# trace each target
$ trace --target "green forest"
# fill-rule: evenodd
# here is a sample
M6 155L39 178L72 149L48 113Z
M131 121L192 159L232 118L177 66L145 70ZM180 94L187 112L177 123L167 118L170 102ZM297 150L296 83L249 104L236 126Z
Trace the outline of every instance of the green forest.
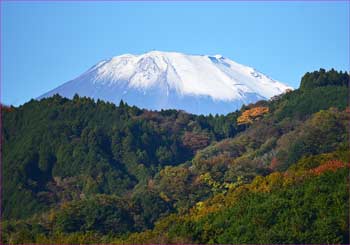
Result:
M349 85L349 74L345 72L321 69L302 76L299 88L274 97L268 100L242 106L240 110L224 115L195 115L176 110L151 111L131 106L122 101L118 105L75 95L72 100L57 95L40 100L32 100L19 107L1 105L2 121L2 143L1 244L8 244L87 244L91 243L140 244L160 243L165 244L244 244L279 244L306 243L349 244L349 169L350 165L349 134L350 109L348 105Z

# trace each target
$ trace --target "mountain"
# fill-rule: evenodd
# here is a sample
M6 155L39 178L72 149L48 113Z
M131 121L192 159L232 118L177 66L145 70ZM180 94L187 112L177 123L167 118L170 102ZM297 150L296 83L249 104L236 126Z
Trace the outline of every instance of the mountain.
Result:
M129 104L152 110L169 109L178 109L197 114L225 114L235 110L246 104L269 98L282 93L287 89L292 89L284 84L274 80L252 68L237 63L220 55L211 56L205 55L189 55L173 52L152 51L141 55L124 54L100 62L78 77L50 91L38 98L48 97L57 93L71 99L75 94L117 103L123 100Z

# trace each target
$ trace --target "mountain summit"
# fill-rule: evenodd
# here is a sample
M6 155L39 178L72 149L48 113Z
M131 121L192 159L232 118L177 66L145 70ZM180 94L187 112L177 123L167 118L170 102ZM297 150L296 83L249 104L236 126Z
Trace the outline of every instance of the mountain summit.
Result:
M254 102L263 99L267 99L275 95L280 94L291 87L274 80L252 68L237 63L220 55L211 56L205 55L189 55L173 52L152 51L141 55L124 54L100 62L78 77L50 91L38 98L47 97L57 93L71 99L76 93L80 95L113 102L117 104L122 100L129 104L144 108L157 110L164 109L179 109L198 114L224 114L238 109L241 105Z

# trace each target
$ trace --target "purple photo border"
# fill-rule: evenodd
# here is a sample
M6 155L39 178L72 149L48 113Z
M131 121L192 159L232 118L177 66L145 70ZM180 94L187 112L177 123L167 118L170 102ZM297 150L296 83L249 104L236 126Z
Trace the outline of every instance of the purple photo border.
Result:
M164 2L194 2L198 3L203 2L211 2L215 3L226 2L276 2L328 2L350 2L350 0L0 0L0 4L2 2L23 2L42 3L57 2L55 3L64 2L73 2L71 3L78 2L127 2L147 2L151 3Z
M2 0L0 0L0 244L2 240L2 183L3 167L2 169L3 156L2 152L3 148L3 138L2 131L3 133L2 126L3 126L2 122L2 111L3 107L2 102L2 91L3 93L2 86L2 27L3 23L2 14Z
M258 3L265 2L348 2L348 23L350 23L350 0L0 0L0 54L2 54L2 28L3 23L2 12L2 6L3 2L9 2L44 3L57 2L55 3L64 2L86 2L90 3L95 2L140 2L148 3L175 2L197 2L195 3L208 2L218 3L227 2L254 2ZM3 194L2 189L2 179L3 167L2 169L3 156L2 152L3 146L3 141L2 128L3 124L2 115L3 106L2 99L2 64L2 55L0 57L0 242L2 239L2 198ZM350 73L350 54L348 54L348 73ZM350 120L348 126L349 131L348 136L348 141L350 144ZM348 107L350 107L350 92L348 95ZM26 245L54 245L52 244L30 244L30 243ZM348 35L348 40L350 40L350 26L349 24ZM88 244L91 245L111 245L102 243L100 244ZM79 245L77 244L58 244L61 245ZM348 230L350 230L350 214L349 217L349 225ZM185 244L188 245L201 245L199 244ZM350 169L349 171L348 176L350 180ZM239 245L250 245L248 244L236 244ZM160 245L158 244L148 244L151 245ZM348 82L350 88L350 79ZM348 43L348 47L350 47L350 43ZM313 245L311 244L303 244L306 245ZM216 244L219 245L225 245L223 244ZM138 244L132 244L135 245L140 245ZM350 202L350 198L348 201Z

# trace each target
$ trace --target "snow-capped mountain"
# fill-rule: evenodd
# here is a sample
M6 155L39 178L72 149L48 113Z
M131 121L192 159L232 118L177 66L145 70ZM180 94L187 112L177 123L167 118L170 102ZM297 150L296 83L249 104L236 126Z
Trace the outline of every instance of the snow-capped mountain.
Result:
M117 105L121 99L131 105L153 110L168 109L179 109L198 114L225 114L239 108L243 104L254 102L263 99L267 99L275 95L283 93L287 89L291 89L286 85L274 80L252 68L237 63L220 55L211 56L205 55L190 55L174 52L167 52L154 51L139 55L126 54L114 57L100 62L78 77L50 91L38 98L47 97L57 93L63 96L70 98L77 94L116 103Z

